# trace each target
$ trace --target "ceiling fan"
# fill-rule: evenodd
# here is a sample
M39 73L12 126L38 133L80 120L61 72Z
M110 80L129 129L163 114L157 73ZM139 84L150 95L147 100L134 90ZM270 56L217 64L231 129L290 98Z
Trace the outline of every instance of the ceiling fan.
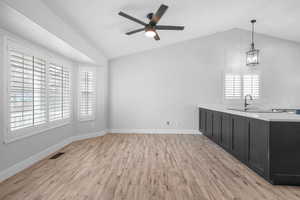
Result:
M154 38L156 40L160 40L160 38L157 32L157 30L184 30L184 26L177 26L161 25L157 25L159 21L169 7L163 4L162 4L154 15L154 13L149 13L146 17L150 20L149 23L146 23L121 11L120 10L119 15L137 23L144 26L143 28L137 29L126 33L126 35L131 35L140 32L145 31L145 35L148 37Z

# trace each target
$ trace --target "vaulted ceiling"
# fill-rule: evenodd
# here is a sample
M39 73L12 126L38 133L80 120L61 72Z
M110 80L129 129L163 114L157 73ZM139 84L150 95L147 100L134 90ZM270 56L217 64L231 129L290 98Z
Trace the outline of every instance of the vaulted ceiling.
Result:
M250 19L255 18L258 20L256 28L257 32L263 33L290 40L300 41L300 0L197 0L188 0L182 1L166 0L162 1L154 0L150 1L132 0L111 0L107 1L91 0L44 0L45 3L57 14L75 28L78 32L86 37L100 49L101 49L108 58L112 58L162 46L190 39L233 28L239 28L250 29ZM141 33L131 36L125 36L125 32L140 27L139 25L117 15L117 13L121 10L147 22L146 14L157 10L161 3L169 5L169 9L159 24L185 25L186 29L182 32L170 31L160 31L161 41L157 42L151 39L147 38Z
M183 1L165 0L161 1L155 0L150 1L134 0L111 0L107 1L93 0L14 0L3 0L40 25L65 41L75 48L82 50L97 61L97 52L105 57L109 59L163 46L235 28L251 29L250 20L255 17L258 21L255 28L257 32L266 34L284 39L300 42L300 0L187 0ZM161 38L158 42L152 39L146 38L142 32L131 36L125 35L125 32L141 27L137 24L119 16L118 12L123 11L147 22L146 15L151 12L155 12L162 3L169 6L168 12L164 15L159 24L164 25L183 25L186 27L184 31L160 31L159 33ZM32 5L40 4L36 9L32 9ZM45 12L46 8L52 12ZM66 36L71 33L72 37ZM53 13L53 17L49 16Z

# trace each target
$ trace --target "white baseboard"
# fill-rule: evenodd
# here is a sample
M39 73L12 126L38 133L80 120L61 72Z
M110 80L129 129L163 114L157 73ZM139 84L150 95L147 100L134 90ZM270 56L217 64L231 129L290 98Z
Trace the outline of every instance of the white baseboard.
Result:
M0 182L1 182L10 177L25 169L29 167L48 156L69 144L75 141L77 141L85 139L92 138L105 135L107 133L107 129L102 131L93 133L89 133L81 135L73 136L67 138L59 143L52 146L28 158L0 172Z
M72 139L72 141L77 141L87 139L96 137L106 135L104 134L108 133L108 130L103 130L103 131L91 133L84 134L78 135L71 137Z
M53 153L67 145L71 143L72 141L72 139L71 138L67 138L67 139L46 149L41 152L34 155L12 166L5 170L0 172L0 182L10 177L27 168L46 157L52 153Z
M111 129L110 128L109 133L128 134L132 133L137 134L200 134L202 133L197 130L189 130L171 129Z

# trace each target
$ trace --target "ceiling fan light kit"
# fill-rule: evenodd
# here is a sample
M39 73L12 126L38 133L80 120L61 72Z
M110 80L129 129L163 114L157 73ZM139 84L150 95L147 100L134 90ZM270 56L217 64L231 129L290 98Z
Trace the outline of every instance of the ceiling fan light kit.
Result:
M156 35L156 33L154 29L150 27L151 28L146 28L145 31L145 36L150 38L154 38Z
M155 37L156 35L156 33L154 31L150 30L149 30L145 32L145 36L151 38Z
M143 28L137 29L126 33L126 35L131 35L140 32L145 31L145 36L150 38L154 38L156 41L160 40L160 38L157 32L157 30L184 30L184 26L177 26L161 25L157 25L159 21L169 7L163 4L162 4L155 14L153 13L149 13L147 16L148 20L149 18L149 22L148 24L140 20L125 13L121 11L120 10L119 15L137 23L145 27Z
M254 25L256 22L256 21L254 18L252 21L251 19L252 27L252 41L250 50L247 52L246 53L246 65L249 66L255 66L259 64L259 50L257 49L255 49L254 40Z

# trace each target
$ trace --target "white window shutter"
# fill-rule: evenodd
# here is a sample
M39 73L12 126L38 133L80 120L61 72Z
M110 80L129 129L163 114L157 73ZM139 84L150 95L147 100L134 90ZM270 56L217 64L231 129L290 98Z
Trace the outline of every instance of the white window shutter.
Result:
M224 86L225 99L240 99L241 97L241 77L240 75L232 74L226 74L225 77L225 88Z
M71 82L70 75L70 71L65 69L62 65L59 65L51 63L49 67L49 80L48 87L49 109L49 121L51 122L64 119L70 118L71 112L71 90L70 85L71 87L70 80Z
M67 69L63 70L63 119L67 119L71 118L72 103L71 100L72 97L70 96L72 95L71 90L71 75L69 70L70 69L66 70Z
M87 67L83 67L79 69L79 116L79 120L93 120L95 119L96 105L96 72L94 68L90 67L90 68Z
M46 89L46 62L42 59L13 50L9 50L9 62L10 66L9 91L9 125L10 131L15 131L19 129L36 126L46 123L47 119L46 108L47 108Z
M254 98L252 99L259 99L260 95L260 79L258 74L248 74L243 76L243 96L250 95Z
M7 54L5 54L6 63L7 63L5 71L7 74L7 95L5 94L5 101L7 109L4 110L5 114L5 124L7 124L6 130L4 134L4 141L9 142L13 141L42 132L51 128L57 127L69 123L72 115L72 110L71 69L60 64L55 64L48 62L48 61L53 59L46 56L42 55L36 50L18 44L13 41L7 40Z

